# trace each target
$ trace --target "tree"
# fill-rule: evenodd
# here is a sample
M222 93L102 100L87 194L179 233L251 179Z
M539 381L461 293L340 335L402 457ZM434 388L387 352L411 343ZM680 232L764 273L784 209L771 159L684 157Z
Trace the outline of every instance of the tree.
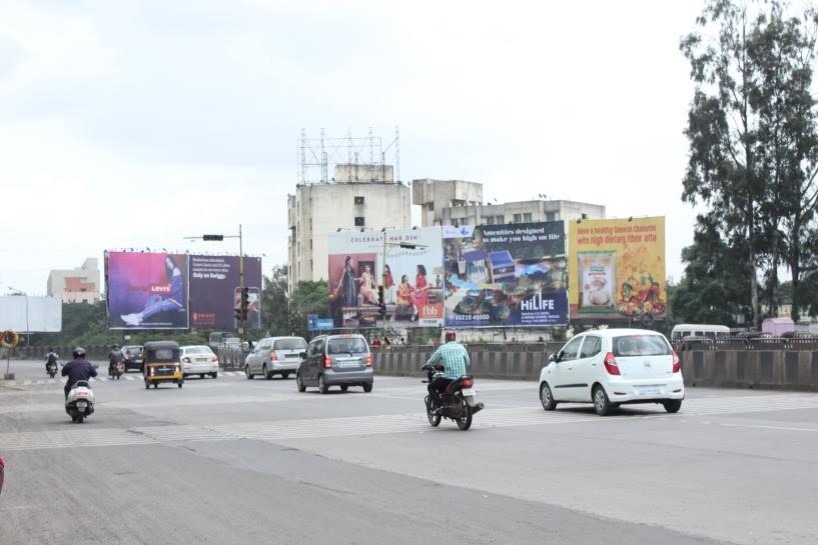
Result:
M329 316L329 291L326 281L300 281L290 297L289 314L289 328L292 334L304 337L309 335L307 320L307 314L316 314L320 316Z
M261 296L262 314L264 321L264 328L272 335L286 335L290 334L287 291L287 265L281 265L273 268L272 277L264 276L263 282L264 286Z

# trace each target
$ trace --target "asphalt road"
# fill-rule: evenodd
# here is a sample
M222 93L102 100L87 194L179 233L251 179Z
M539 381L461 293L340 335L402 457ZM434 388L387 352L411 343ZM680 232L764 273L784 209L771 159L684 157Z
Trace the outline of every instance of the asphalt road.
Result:
M136 373L116 383L105 379L94 384L98 411L83 424L73 424L63 410L61 383L47 379L40 363L12 362L17 381L0 383L0 453L6 460L6 482L0 498L0 545L35 544L408 544L441 542L455 544L651 544L733 543L738 544L818 544L818 394L691 389L680 413L668 416L659 406L634 406L602 419L588 406L560 406L556 412L541 411L535 383L477 380L478 397L487 405L469 432L460 432L452 421L430 429L422 409L423 386L417 378L376 377L374 392L297 393L294 380L247 380L240 374L222 373L218 379L189 379L183 388L144 389Z

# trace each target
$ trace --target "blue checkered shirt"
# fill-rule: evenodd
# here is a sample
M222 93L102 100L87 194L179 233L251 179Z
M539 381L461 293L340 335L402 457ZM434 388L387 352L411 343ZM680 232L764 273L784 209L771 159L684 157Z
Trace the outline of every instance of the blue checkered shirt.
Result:
M466 374L467 368L470 364L470 358L466 349L459 343L452 341L440 346L433 354L428 361L429 364L441 363L444 367L444 378L457 379Z

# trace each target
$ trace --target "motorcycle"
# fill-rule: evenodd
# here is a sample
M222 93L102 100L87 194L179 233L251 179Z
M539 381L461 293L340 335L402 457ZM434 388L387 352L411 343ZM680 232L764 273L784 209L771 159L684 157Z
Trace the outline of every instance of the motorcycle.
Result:
M112 367L111 372L111 377L117 380L124 374L125 370L125 365L122 359L117 359Z
M71 417L73 422L78 423L82 423L84 419L94 413L94 395L89 382L82 380L72 385L65 402L66 413Z
M447 385L444 392L440 392L441 400L440 411L433 403L430 395L426 396L424 400L428 419L431 426L436 428L440 423L442 418L454 420L460 430L466 431L471 427L473 415L484 408L484 404L477 402L475 398L474 379L472 375L465 375ZM441 365L433 365L426 364L421 369L427 371L427 380L420 381L426 384L430 383L435 379L444 375Z
M46 366L47 372L50 378L54 378L57 372L58 366L56 361L50 361L52 362L48 362Z

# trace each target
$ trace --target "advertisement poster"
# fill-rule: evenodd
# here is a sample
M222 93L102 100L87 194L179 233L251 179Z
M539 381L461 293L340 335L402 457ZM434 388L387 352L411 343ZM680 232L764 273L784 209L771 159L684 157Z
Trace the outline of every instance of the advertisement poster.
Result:
M189 259L190 267L190 315L192 328L233 329L239 327L239 320L235 319L234 309L238 309L241 301L240 256L191 255ZM261 257L244 257L244 284L248 289L249 306L245 329L261 329L260 295L262 284L262 270Z
M567 323L567 265L565 251L564 225L562 221L549 222L453 227L444 227L445 283L445 327L486 327L563 325Z
M107 305L109 329L185 329L189 328L188 317L188 263L187 256L183 254L140 252L112 252L106 252Z
M400 327L433 327L443 325L443 278L441 232L439 226L417 229L390 229L386 231L342 231L328 234L328 254L330 307L335 328L355 328L391 326ZM381 320L379 305L379 289L383 285L386 324Z
M665 317L667 302L665 278L665 217L647 217L645 218L586 220L579 222L569 222L569 277L570 311L572 319L591 319L598 321L627 319L647 325Z

